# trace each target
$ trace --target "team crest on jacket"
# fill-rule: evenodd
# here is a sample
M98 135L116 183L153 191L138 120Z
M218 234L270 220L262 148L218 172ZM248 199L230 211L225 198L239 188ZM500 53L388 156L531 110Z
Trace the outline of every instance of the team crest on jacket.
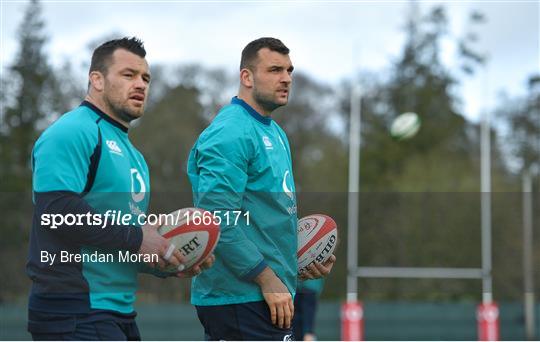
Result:
M108 147L110 152L113 153L120 155L122 155L122 151L115 140L106 140L106 144Z
M142 201L144 199L146 190L146 186L144 181L140 173L136 168L132 168L131 171L131 193L133 201L137 203Z
M289 186L287 180L291 177L287 177L291 174L290 173L288 169L284 174L282 183L282 187L285 194L292 200L294 196L293 192Z
M267 150L268 149L273 149L273 147L272 143L269 138L268 136L264 136L263 135L262 140Z

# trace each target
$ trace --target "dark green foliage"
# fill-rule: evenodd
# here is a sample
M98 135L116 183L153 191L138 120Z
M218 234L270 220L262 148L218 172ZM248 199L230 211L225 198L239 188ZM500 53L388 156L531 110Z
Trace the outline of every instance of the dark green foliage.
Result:
M202 117L202 108L198 101L199 90L192 88L186 88L182 86L178 86L165 94L156 105L147 111L136 128L130 133L134 143L144 155L149 166L151 174L151 186L153 192L191 192L191 187L186 175L187 159L190 150L199 135L206 126L207 122Z
M39 130L39 125L43 125L46 118L51 104L48 97L47 88L53 81L52 72L44 52L44 46L46 39L42 31L44 25L40 13L41 9L37 1L32 1L28 7L18 33L20 44L16 60L9 69L11 83L8 88L14 92L10 94L6 94L14 99L5 109L3 120L3 134L1 154L2 164L2 175L10 178L11 182L2 182L2 190L28 190L29 176L29 158L33 142L36 138Z
M5 106L0 128L0 189L2 193L0 201L2 216L2 237L0 241L0 257L5 263L1 281L3 290L0 294L0 300L18 294L21 288L21 282L25 283L24 272L25 250L20 247L26 242L31 222L31 170L30 157L33 144L40 131L54 115L58 114L59 104L56 100L57 83L53 71L49 65L44 49L47 39L44 33L44 23L41 17L41 8L38 2L34 0L29 3L23 20L18 30L19 46L16 58L7 71L2 95Z
M540 75L531 75L528 81L528 93L524 98L510 99L506 98L502 102L498 111L498 116L505 120L506 126L506 146L504 146L513 157L517 167L522 171L528 169L534 165L540 166Z

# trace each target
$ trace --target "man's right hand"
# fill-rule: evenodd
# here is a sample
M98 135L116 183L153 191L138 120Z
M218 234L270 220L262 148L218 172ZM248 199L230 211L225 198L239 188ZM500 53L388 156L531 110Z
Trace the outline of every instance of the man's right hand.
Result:
M290 328L294 313L294 306L291 294L281 280L274 273L271 268L267 267L255 278L255 281L261 288L264 298L270 309L272 324L276 325L280 328Z
M162 237L157 231L160 225L151 225L147 224L142 227L143 239L139 250L139 254L153 255L158 255L158 264L160 268L164 268L167 264L171 264L177 267L184 264L185 261L179 250L172 245L170 243L167 239ZM149 263L150 267L155 267L156 263Z

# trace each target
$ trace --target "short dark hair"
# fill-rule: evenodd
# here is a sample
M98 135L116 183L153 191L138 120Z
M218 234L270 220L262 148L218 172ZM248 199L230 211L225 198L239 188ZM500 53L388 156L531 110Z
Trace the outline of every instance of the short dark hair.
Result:
M255 40L246 45L242 52L241 60L240 65L240 70L247 68L253 70L255 62L258 56L258 51L264 48L267 48L272 51L277 52L284 55L288 55L290 50L278 39L269 37L264 37Z
M139 38L133 37L123 37L123 38L111 40L104 43L95 49L93 53L89 72L98 71L106 75L110 60L114 52L118 49L124 49L143 58L146 56L146 51L144 48L143 42Z

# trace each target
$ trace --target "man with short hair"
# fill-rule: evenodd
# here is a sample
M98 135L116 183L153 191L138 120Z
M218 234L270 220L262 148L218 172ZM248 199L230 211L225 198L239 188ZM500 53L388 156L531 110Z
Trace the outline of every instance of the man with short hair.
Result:
M79 107L65 114L43 132L35 144L32 155L34 212L27 267L27 273L33 282L29 300L29 314L28 329L34 339L43 340L93 340L97 339L112 340L141 339L134 319L136 315L133 305L137 288L137 274L142 264L131 260L149 261L152 266L173 264L182 272L184 259L178 250L157 232L157 226L147 225L140 227L140 217L147 212L150 191L149 172L143 156L131 143L128 137L128 129L131 121L143 115L151 77L142 42L136 38L123 38L105 42L94 51L89 73L89 86L86 98ZM74 223L73 217L78 217L81 224L51 224L51 217L65 218L67 222ZM128 225L113 218L128 214ZM188 275L199 273L201 268L195 268ZM204 266L211 266L212 256ZM95 221L100 217L102 222Z
M233 98L230 105L225 106L200 136L191 151L188 163L188 173L193 189L195 206L214 212L221 222L221 236L215 251L217 259L213 268L192 279L192 302L196 307L199 318L204 327L206 338L212 340L284 340L292 338L291 323L294 312L293 300L297 279L297 211L290 149L286 135L270 115L274 110L287 104L291 86L293 66L289 57L289 50L280 40L273 38L260 38L248 44L243 50L240 67L240 87L238 96ZM318 278L329 273L335 260L333 255L326 264L312 264L305 278Z

